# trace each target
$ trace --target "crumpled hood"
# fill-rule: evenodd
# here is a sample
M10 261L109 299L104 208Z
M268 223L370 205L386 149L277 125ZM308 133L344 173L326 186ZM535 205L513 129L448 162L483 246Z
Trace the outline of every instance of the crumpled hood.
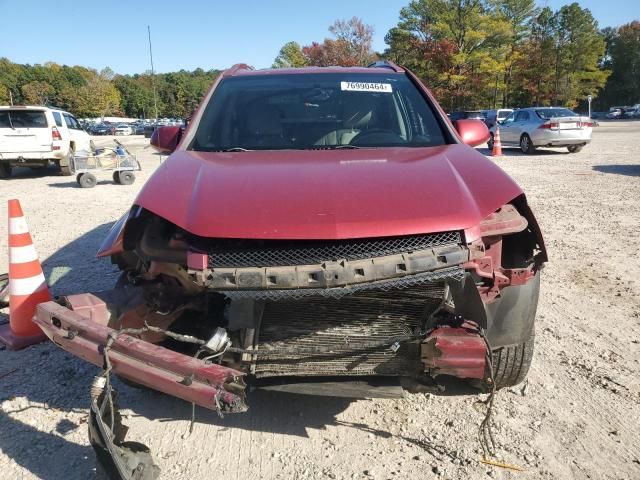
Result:
M454 144L439 147L301 151L260 151L231 153L176 151L161 165L144 186L135 203L194 234L206 237L261 239L335 239L391 236L457 230L474 227L486 216L523 192L513 180L490 160L466 145Z

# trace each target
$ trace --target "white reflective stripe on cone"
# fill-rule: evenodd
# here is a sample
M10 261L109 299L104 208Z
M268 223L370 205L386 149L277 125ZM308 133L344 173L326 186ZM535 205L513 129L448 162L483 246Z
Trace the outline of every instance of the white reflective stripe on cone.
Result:
M38 260L38 256L34 246L32 245L26 245L28 246L16 247L9 247L9 264L16 264L27 263L36 260Z
M9 218L9 234L21 234L29 232L28 226L24 216L20 217Z
M28 295L47 288L47 283L46 285L44 274L41 273L32 277L21 279L10 279L9 284L9 291L10 295Z

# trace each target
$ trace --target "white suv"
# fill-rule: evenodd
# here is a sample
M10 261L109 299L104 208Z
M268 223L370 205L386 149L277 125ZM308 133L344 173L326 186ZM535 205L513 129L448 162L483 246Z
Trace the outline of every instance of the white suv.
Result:
M72 175L70 160L76 151L91 151L91 141L89 135L84 131L75 117L69 113L58 109L39 106L0 106L0 178L9 178L13 167L18 166L37 168L42 168L53 162L58 166L63 175Z

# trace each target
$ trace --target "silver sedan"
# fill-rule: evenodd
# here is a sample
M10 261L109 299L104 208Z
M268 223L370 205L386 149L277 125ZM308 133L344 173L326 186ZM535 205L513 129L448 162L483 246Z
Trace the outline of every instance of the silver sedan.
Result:
M566 147L571 154L580 151L586 144L590 143L593 123L588 117L581 116L568 109L559 107L532 107L517 110L491 128L491 137L488 143L489 149L493 148L493 141L496 129L499 128L501 144L506 147L519 147L524 153L531 154L539 147Z

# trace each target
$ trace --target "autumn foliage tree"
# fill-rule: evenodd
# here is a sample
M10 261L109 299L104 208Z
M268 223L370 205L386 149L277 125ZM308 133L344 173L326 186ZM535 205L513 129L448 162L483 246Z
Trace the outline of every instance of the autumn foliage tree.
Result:
M385 56L412 69L429 84L446 107L451 109L523 106L534 104L575 106L589 94L596 95L603 86L609 73L601 64L604 53L604 41L589 10L581 8L577 3L564 6L555 12L549 8L538 10L533 0L414 0L401 10L399 24L390 30L385 39L389 47L385 52Z
M597 103L597 107L604 108L614 105L630 105L640 103L640 21L637 20L621 26L617 29L610 29L604 34L607 41L606 55L603 63L604 67L612 71L601 96L601 101Z
M364 24L361 19L354 17L348 20L337 20L329 27L329 31L335 38L327 38L322 42L315 42L301 47L295 42L288 42L281 49L273 64L273 68L279 68L308 66L366 66L377 58L372 49L372 43L374 31L372 26Z

